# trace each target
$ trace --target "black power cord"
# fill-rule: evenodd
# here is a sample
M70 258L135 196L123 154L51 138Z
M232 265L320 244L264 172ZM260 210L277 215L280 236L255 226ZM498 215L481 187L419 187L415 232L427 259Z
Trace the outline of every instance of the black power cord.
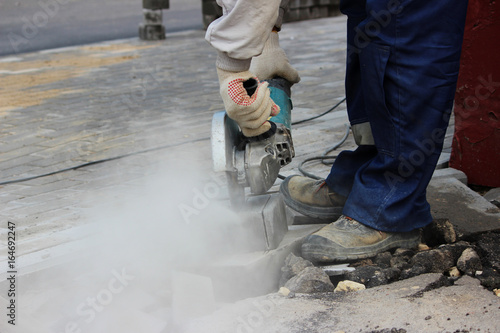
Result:
M318 115L314 116L310 118L305 119L292 122L292 125L295 125L307 122L321 117L333 111L334 110L346 100L345 96L342 100L332 107L326 111Z
M323 164L328 165L332 165L334 161L326 162L328 160L333 160L337 157L333 156L328 156L329 153L335 150L341 146L347 140L350 130L350 125L345 123L346 131L342 139L337 143L331 147L327 149L323 155L311 157L306 159L299 164L298 168L301 173L306 176L315 179L320 179L322 178L304 170L304 164L311 161L320 160ZM318 115L298 121L292 122L292 125L302 124L307 122L321 117L333 111L346 100L345 96L343 99L326 111ZM280 174L277 177L283 180L287 177Z
M306 176L315 179L323 179L309 172L305 171L303 167L305 163L312 161L319 160L326 165L332 165L334 161L328 162L325 160L334 160L337 156L328 156L329 153L335 150L341 146L347 139L349 135L350 129L350 125L345 123L346 131L342 139L337 143L333 146L326 150L324 154L320 156L316 156L308 158L304 160L299 164L298 168L301 173Z
M132 156L155 151L160 150L166 149L186 144L209 140L209 136L204 138L196 139L179 143L171 144L147 149L134 152L127 154L117 156L84 163L74 166L47 173L34 176L16 179L4 181L0 182L0 186L17 183L23 182L40 178L70 171L93 165L99 164Z

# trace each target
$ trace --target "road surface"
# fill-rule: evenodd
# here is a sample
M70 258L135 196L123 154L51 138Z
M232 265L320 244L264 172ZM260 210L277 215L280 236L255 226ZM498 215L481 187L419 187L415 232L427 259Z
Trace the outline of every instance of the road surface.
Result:
M125 38L138 37L138 26L143 21L142 6L142 0L0 0L0 56L10 55L40 50ZM170 9L163 11L163 21L167 32L195 29L203 29L201 6L202 0L170 0Z

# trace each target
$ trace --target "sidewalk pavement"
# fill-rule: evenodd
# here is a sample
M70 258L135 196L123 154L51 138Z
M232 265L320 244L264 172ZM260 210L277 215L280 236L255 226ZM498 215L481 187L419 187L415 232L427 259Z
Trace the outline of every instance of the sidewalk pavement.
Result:
M146 42L134 39L44 51L0 58L1 99L0 114L0 153L1 187L0 196L2 229L8 221L16 222L18 256L27 255L68 241L67 231L86 224L82 211L103 204L100 194L104 191L134 191L135 186L144 182L160 164L178 163L196 168L206 179L211 171L210 130L212 113L223 110L214 64L216 53L204 40L204 31L190 31L169 35L165 42ZM303 79L293 90L294 120L302 119L324 111L344 97L343 87L345 42L344 18L336 18L307 22L293 23L281 36L282 43ZM347 119L344 105L326 117L298 127L294 137L298 161L310 155L316 155L343 136ZM334 126L328 123L329 118L335 120ZM3 237L0 244L5 245L7 239ZM108 159L112 160L101 163L91 163Z
M112 324L121 326L120 332L171 332L171 310L165 302L171 299L167 272L181 262L196 262L213 254L231 250L223 229L233 226L236 214L226 209L213 212L210 199L219 202L224 193L213 185L221 180L211 172L210 130L212 113L223 109L214 65L216 53L204 40L203 30L169 34L164 42L144 42L137 38L59 49L0 58L0 267L1 276L14 269L17 275L17 326L7 325L5 318L0 321L0 332L99 332L96 328ZM325 111L344 97L345 35L345 17L337 17L285 24L280 36L281 44L303 80L292 89L293 120L305 119ZM333 112L319 119L296 126L293 130L296 159L281 172L285 175L296 173L298 163L308 157L320 155L344 136L347 115L343 104ZM190 217L206 218L206 226L202 231L192 228ZM326 176L330 167L318 164L309 167L312 172ZM4 278L0 300L3 308L9 301ZM446 140L444 160L451 147L452 121ZM351 135L341 149L355 147ZM8 232L15 230L15 243L9 243Z

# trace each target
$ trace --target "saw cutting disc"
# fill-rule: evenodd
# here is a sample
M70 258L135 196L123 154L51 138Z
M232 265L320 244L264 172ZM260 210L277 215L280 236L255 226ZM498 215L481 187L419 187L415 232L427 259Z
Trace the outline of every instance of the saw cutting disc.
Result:
M213 167L215 172L225 172L227 176L229 197L233 207L241 207L245 201L245 185L244 162L243 152L237 150L238 145L238 141L241 136L239 127L234 121L227 116L226 112L222 111L214 114L212 121L212 134L211 138ZM238 161L243 164L238 166Z

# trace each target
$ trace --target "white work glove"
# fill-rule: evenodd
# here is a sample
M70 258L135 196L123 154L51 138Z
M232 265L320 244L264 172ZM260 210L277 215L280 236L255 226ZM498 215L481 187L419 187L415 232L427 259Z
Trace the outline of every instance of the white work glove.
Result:
M250 97L242 84L249 79L254 79L258 81L257 77L248 71L240 72L231 72L217 68L220 86L220 93L223 100L226 111L229 117L237 122L245 136L250 137L259 135L268 131L271 127L268 118L278 114L280 109L270 98L270 92L267 82L259 82L257 89Z
M250 70L253 73L261 80L267 80L279 76L286 79L292 84L300 82L300 77L296 69L291 66L287 57L283 49L280 47L278 33L273 31L266 42L262 54L256 57L252 58Z

